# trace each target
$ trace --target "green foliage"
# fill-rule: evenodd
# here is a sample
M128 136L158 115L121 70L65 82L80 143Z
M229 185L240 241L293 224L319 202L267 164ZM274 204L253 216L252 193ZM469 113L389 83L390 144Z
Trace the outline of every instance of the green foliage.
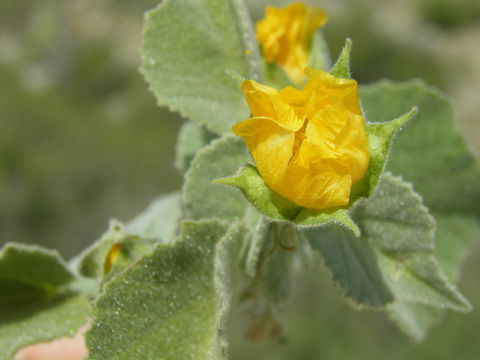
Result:
M159 245L152 254L147 256L105 286L105 292L97 300L94 305L95 320L87 336L91 359L113 359L149 358L176 359L180 358L201 359L224 359L226 354L226 344L222 338L225 332L224 328L232 297L230 286L234 281L235 260L236 248L241 240L241 225L237 223L232 225L226 233L223 225L216 221L185 222L180 237L174 244Z
M228 132L233 124L248 117L248 109L237 83L225 73L225 69L231 69L248 78L259 79L257 46L253 38L248 12L241 0L188 0L182 1L168 0L147 14L142 47L143 59L142 71L159 103L179 112L184 116L204 125L210 130L218 134Z
M232 173L245 163L249 161L250 157L243 143L242 139L231 134L226 134L221 138L212 142L209 146L198 152L185 176L185 183L183 187L183 196L187 213L187 217L193 219L199 219L209 217L216 217L228 220L243 217L247 205L240 194L230 188L220 185L211 183L214 180L226 176Z
M33 297L37 296L39 292L46 296L53 294L62 286L68 283L74 279L72 274L61 259L57 252L45 250L39 247L33 246L27 246L11 243L3 247L0 258L0 271L2 294L9 294L16 297L11 302L23 302L18 296L25 296L25 300L29 300L29 290L33 292ZM1 302L10 302L9 297L2 296ZM18 292L16 289L18 285Z
M362 239L354 237L349 229L333 225L329 225L316 229L307 230L306 234L313 248L317 250L322 256L326 266L331 270L333 279L340 287L340 291L350 298L357 304L370 307L381 307L394 300L393 296L387 286L384 282L373 250Z
M232 305L238 300L251 304L247 336L254 341L281 339L283 333L275 311L289 299L293 276L310 260L310 244L321 256L341 294L359 308L375 308L384 310L414 340L421 340L447 309L465 312L472 307L453 284L459 277L459 267L472 243L480 237L480 169L453 126L451 104L439 93L417 81L398 85L386 82L362 87L362 101L366 116L370 163L364 178L353 187L348 208L323 211L301 208L269 189L253 164L241 139L225 132L236 122L249 116L238 82L242 78L256 79L279 88L290 84L280 67L260 61L249 17L242 0L167 0L146 15L142 50L143 60L142 71L159 103L189 118L178 136L175 165L186 176L182 192L162 196L126 225L113 219L106 233L70 263L71 272L56 253L33 247L7 245L0 254L0 359L8 359L22 346L63 336L70 336L90 318L93 324L87 338L91 359L124 359L141 358L226 360L228 352L227 336ZM64 144L85 137L105 142L127 118L158 117L134 92L118 93L116 89L132 85L111 74L109 63L98 59L115 58L109 47L97 45L96 52L83 58L81 51L73 57L95 82L94 90L87 86L82 72L74 72L67 85L48 84L41 90L30 72L14 73L0 62L0 77L13 89L0 99L1 116L15 124L42 113L42 122L24 122L30 133L23 140L41 153L47 143L39 140L35 124L45 122L48 139L64 121L91 121L96 125L82 135L74 127L57 132ZM0 174L13 173L0 196L8 204L11 185L30 176L26 168L48 173L48 167L56 168L58 148L43 154L37 164L31 153L10 151L17 143L16 129L8 123L0 130ZM53 209L44 188L61 189L62 182L54 179L50 185L34 184L36 196L26 221L43 221ZM152 140L153 148L135 153L131 160L134 167L148 157L154 164L165 149L159 131L147 125L140 133ZM310 66L326 69L331 65L321 31L316 33L311 44ZM341 78L350 78L350 39L330 72ZM55 42L52 30L38 32L39 46L32 51L32 64L48 61L39 56ZM94 199L104 189L88 181L78 201L84 201L85 194ZM404 131L399 131L415 114L418 105L421 115ZM118 165L105 160L98 163L101 169L117 169ZM294 357L305 359L313 354L306 346ZM86 164L72 160L70 155L65 158L83 173ZM92 308L88 309L87 296L97 296ZM98 119L106 118L116 125L102 126ZM404 176L406 181L384 172L386 165L394 174ZM110 177L126 178L125 174L108 171ZM107 106L92 106L98 96ZM339 322L333 314L321 322ZM117 149L126 148L125 143L116 138ZM42 21L53 18L51 11ZM62 97L51 97L57 90ZM135 106L127 105L130 96ZM243 194L224 184L239 188ZM64 170L56 178L65 178Z
M394 173L399 174L415 185L415 189L423 196L426 204L433 212L458 212L480 216L480 189L476 184L480 183L480 168L463 141L454 123L452 105L439 91L432 88L419 81L414 81L397 84L385 81L361 88L361 98L369 121L382 122L396 114L404 112L414 105L420 109L418 116L401 134L396 141L395 151L391 154L391 160L388 168Z
M460 311L470 311L470 304L455 288L442 273L434 256L434 232L435 222L423 205L420 197L415 193L410 185L388 174L383 175L382 183L372 197L360 203L352 212L352 216L362 230L362 236L357 238L346 230L322 228L309 231L306 235L311 238L312 245L324 255L326 263L332 270L334 279L341 285L347 295L360 305L373 306L383 306L393 301L422 304L442 308L448 308Z
M291 224L270 223L267 231L265 235L266 238L264 250L260 259L258 278L261 294L273 304L283 302L287 300L290 294L294 272L293 264L296 255L297 237L296 231Z
M154 239L159 242L164 243L171 243L176 237L182 215L181 202L180 194L175 192L170 194L162 196L156 199L140 214L128 222L125 226L125 231L129 234L145 238Z
M191 162L197 152L208 144L215 138L215 135L202 126L192 121L189 121L184 123L180 130L177 141L175 165L177 169L184 173L188 170Z
M64 336L73 336L81 325L86 324L88 313L88 303L86 298L82 295L75 294L69 287L74 280L74 277L57 253L34 246L27 246L11 243L5 246L0 254L0 291L2 295L0 301L0 349L1 347L0 359L10 359L17 350L30 344L45 341Z
M422 195L425 203L435 217L437 225L436 242L436 255L451 281L455 281L458 276L458 269L470 246L480 238L480 224L479 220L480 210L480 189L476 184L480 184L480 168L463 141L453 121L453 110L449 101L441 93L419 81L413 81L399 84L384 81L361 88L362 101L370 121L382 121L398 111L404 111L414 104L421 108L417 118L398 137L388 168L393 172L401 174L415 185L415 189ZM433 325L438 322L439 311L433 312L422 307L403 305L390 308L391 317L408 333L416 340L422 340Z

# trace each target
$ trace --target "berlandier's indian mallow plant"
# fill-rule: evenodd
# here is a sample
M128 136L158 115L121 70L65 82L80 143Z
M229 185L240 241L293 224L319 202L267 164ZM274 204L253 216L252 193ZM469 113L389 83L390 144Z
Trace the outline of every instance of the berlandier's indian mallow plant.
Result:
M84 324L91 326L85 337L90 359L227 359L230 314L241 306L249 311L246 332L254 342L279 337L278 310L288 298L293 276L301 279L305 261L322 261L331 273L332 283L354 308L383 310L406 333L419 342L446 311L470 312L471 304L455 287L459 266L473 241L480 237L480 169L455 128L449 99L421 81L397 83L385 81L359 87L350 70L351 41L347 39L342 52L331 62L322 34L329 16L321 9L295 2L283 8L267 7L263 18L253 25L243 0L166 0L145 15L141 71L159 104L186 117L178 138L175 165L185 175L181 190L155 199L147 209L129 222L112 221L104 235L76 258L66 264L55 251L12 243L5 245L0 255L1 316L0 321L0 359L10 359L21 346L73 334Z

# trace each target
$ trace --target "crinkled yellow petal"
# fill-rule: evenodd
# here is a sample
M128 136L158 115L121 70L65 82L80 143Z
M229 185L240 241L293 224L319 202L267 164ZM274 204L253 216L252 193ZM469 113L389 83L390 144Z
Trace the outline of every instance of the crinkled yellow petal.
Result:
M278 184L282 181L290 159L293 153L293 145L295 137L294 132L281 126L282 125L270 118L262 117L254 117L236 124L232 129L235 134L242 137L251 153L258 169L267 184L274 189L279 188Z
M311 118L315 115L316 112L340 101L344 101L344 107L353 113L361 115L358 94L358 85L356 81L351 79L343 79L337 78L324 71L307 68L304 72L308 75L308 80L304 88L305 92L310 99L307 116Z
M340 163L333 159L326 159L316 163L314 169L297 166L291 166L287 170L280 187L274 190L286 198L294 202L298 205L308 208L321 209L344 206L348 204L352 182L347 169Z
M279 92L275 89L258 83L252 80L247 80L242 83L242 87L248 104L252 113L253 117L267 117L273 119L284 127L296 132L303 124L305 116L305 111L296 106L291 106L291 103L299 102L304 105L307 100L298 90L291 87L283 90ZM289 98L289 101L284 101Z
M369 161L368 142L364 127L364 119L359 115L350 113L342 130L338 135L336 139L336 148L343 162L348 168L351 175L353 184L359 181L363 176L369 165Z
M322 9L309 7L302 3L293 3L283 8L267 7L265 17L256 24L256 31L257 39L261 45L264 58L269 63L275 62L281 66L292 80L297 84L301 84L305 77L304 70L309 62L309 55L312 37L315 30L326 24L328 18L326 13Z

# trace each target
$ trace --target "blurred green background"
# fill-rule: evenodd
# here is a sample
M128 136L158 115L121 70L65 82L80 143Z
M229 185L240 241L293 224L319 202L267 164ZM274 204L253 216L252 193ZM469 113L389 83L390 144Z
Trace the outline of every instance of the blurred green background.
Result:
M158 107L137 69L140 63L139 47L143 12L157 4L158 0L42 0L0 0L0 243L15 241L57 248L68 259L97 238L106 228L111 217L127 220L143 209L153 197L180 188L181 176L173 167L174 145L181 118ZM384 1L326 0L309 2L327 9L331 19L324 32L332 54L337 54L347 36L354 40L353 65L354 78L364 83L387 77L398 81L420 77L444 90L455 100L460 129L475 153L480 155L480 46L480 0L398 0ZM246 343L240 327L235 329L232 359L454 359L480 359L480 285L476 276L480 269L480 253L476 250L466 263L460 288L476 307L473 313L466 315L450 313L423 344L415 345L397 331L382 313L353 311L337 296L322 266L313 267L298 282L291 300L281 311L284 316L286 342L256 345ZM265 4L284 4L288 1L271 1L249 0L253 18L261 16Z

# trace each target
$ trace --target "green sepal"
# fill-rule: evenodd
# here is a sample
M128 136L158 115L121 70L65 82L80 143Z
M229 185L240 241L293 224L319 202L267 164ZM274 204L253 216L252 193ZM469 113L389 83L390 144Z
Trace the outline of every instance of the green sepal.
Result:
M350 198L350 206L360 198L370 196L376 188L378 184L387 162L392 143L396 135L417 113L417 108L413 107L409 112L391 121L383 123L367 123L365 128L368 140L368 147L370 159L368 168L362 179L357 183L353 185Z
M247 200L263 215L273 220L280 221L286 221L294 223L300 226L319 226L328 222L333 221L341 223L348 227L358 235L359 231L351 221L346 213L346 209L340 209L324 212L317 211L310 209L306 209L279 195L267 186L255 166L248 164L243 167L233 176L214 180L214 183L229 185L238 188L244 195Z
M350 62L350 58L352 42L351 39L347 38L344 46L335 64L330 71L330 74L338 78L342 78L347 79L351 77Z
M56 251L51 251L35 246L29 246L13 243L7 243L0 253L0 329L0 360L8 360L12 358L15 352L21 348L31 344L48 341L61 337L73 336L82 325L86 323L88 315L88 301L86 297L75 292L73 285L77 279Z

